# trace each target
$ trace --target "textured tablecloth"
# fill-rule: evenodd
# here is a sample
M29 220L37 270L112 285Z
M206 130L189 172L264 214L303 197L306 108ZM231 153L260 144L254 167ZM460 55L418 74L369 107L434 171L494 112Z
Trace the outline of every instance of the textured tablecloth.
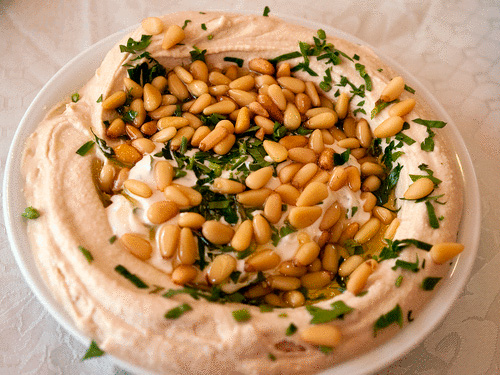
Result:
M260 13L267 4L273 13L296 16L325 23L363 39L397 61L418 78L440 101L454 120L467 145L475 166L482 197L482 233L478 256L466 288L442 324L420 345L380 374L500 374L500 189L500 4L498 0L443 1L423 0L351 1L343 0L321 1L212 1L205 5L200 1L107 0L69 1L2 1L0 6L0 171L3 175L9 146L21 117L39 90L69 59L107 35L137 23L144 17L182 10L204 10L219 9ZM126 374L106 357L80 362L86 347L70 336L47 312L34 296L24 281L11 253L2 216L0 225L0 374Z

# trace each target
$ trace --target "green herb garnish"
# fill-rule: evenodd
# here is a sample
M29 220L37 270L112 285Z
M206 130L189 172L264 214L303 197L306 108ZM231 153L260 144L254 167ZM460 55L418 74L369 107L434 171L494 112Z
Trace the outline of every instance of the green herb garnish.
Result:
M398 289L400 287L403 280L403 276L401 275L400 274L396 280L395 285Z
M97 344L93 339L92 341L84 356L81 360L83 361L94 357L99 357L105 354L105 352L100 349Z
M103 101L103 95L101 94L97 100L96 103L99 103Z
M415 90L409 86L405 84L405 85L404 89L412 94L415 94Z
M372 89L372 82L370 77L367 73L365 69L365 66L359 63L356 63L355 65L355 69L359 72L360 76L364 79L365 83L366 90L371 91Z
M170 310L165 314L165 318L168 319L176 319L178 318L185 313L192 310L192 308L189 304L185 303L181 305Z
M425 120L418 118L412 121L416 123L427 127L428 136L421 144L421 150L429 152L434 150L434 140L433 140L435 133L430 129L435 128L443 128L446 124L446 123L442 121L430 120Z
M423 250L428 251L432 248L432 245L418 240L413 239L393 240L385 239L388 245L382 249L378 256L373 256L373 258L379 262L384 261L382 260L397 258L402 250L412 245L416 246L418 248Z
M79 101L80 97L79 93L75 93L73 94L72 94L71 98L72 102L76 103L77 102Z
M264 313L267 312L271 312L275 309L270 305L264 304L259 306L260 310L260 312Z
M89 250L88 250L82 246L78 246L78 248L85 257L90 265L91 262L92 264L93 259L94 259L92 255Z
M422 281L421 288L426 291L430 291L434 289L437 284L442 278L440 277L427 277Z
M394 309L390 311L386 314L379 317L379 319L375 322L374 327L374 337L376 337L378 331L387 327L396 322L402 328L403 324L402 310L398 303Z
M206 24L204 23L201 24L201 29L206 31L207 29Z
M75 152L79 155L82 156L86 155L90 150L91 150L95 143L94 141L89 141L85 143Z
M37 219L40 215L40 213L36 209L31 206L25 208L24 213L21 214L22 217L32 220L33 219Z
M419 263L418 254L416 260L416 261L412 263L398 259L396 260L395 264L396 265L391 268L395 271L398 268L405 269L416 273L417 272L419 271Z
M277 359L275 355L271 353L270 354L269 352L268 357L271 361L276 361L276 359Z
M112 244L117 240L117 236L115 235L114 235L113 236L108 239L110 240L108 240L110 244Z
M148 285L141 280L138 276L129 272L125 267L121 265L118 265L115 267L115 271L135 285L138 288L143 289L147 289Z
M297 326L295 324L291 323L287 328L285 334L288 336L290 336L297 332Z
M238 322L245 322L247 321L252 317L247 309L239 309L241 310L236 310L232 311L233 318Z
M131 38L128 39L126 47L125 45L120 45L120 52L123 52L136 53L143 50L147 48L151 42L152 35L142 35L140 41L135 41Z
M327 355L333 352L333 348L329 346L322 345L318 347L319 350L326 355Z
M186 19L184 22L183 26L182 27L183 31L185 29L190 22L193 22L189 19Z
M391 104L399 102L398 98L394 100L389 102L384 102L380 100L377 100L376 104L375 102L375 106L371 112L371 119L372 119L380 112Z
M312 305L307 305L306 307L307 311L311 314L313 318L310 322L312 324L318 324L330 322L336 319L343 318L344 315L352 311L353 309L345 304L343 301L337 301L331 304L332 309L330 310L323 309Z
M240 58L226 56L223 60L229 62L237 63L238 67L242 67L244 62L244 60Z
M270 12L270 8L267 6L266 5L263 12L263 16L268 17L268 16Z
M205 62L205 55L207 51L206 49L202 50L195 46L193 46L193 50L189 52L191 56L191 58L193 62L197 60L199 60Z

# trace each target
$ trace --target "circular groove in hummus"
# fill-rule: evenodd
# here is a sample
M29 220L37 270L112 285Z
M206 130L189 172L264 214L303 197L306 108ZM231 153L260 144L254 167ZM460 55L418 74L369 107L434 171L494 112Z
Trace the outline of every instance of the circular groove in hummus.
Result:
M192 366L188 371L195 372L208 362L220 371L227 369L240 372L260 372L261 362L270 352L277 360L265 366L278 373L284 369L300 372L309 371L313 362L318 367L326 367L347 358L361 346L375 345L392 334L397 326L409 311L415 312L430 293L422 289L424 279L441 277L446 273L447 267L436 265L427 251L427 246L416 241L424 241L430 244L453 241L458 223L461 200L459 196L441 196L443 192L455 190L459 187L452 163L447 155L445 145L436 133L436 137L430 137L434 128L442 126L439 122L419 122L418 118L433 119L432 114L427 113L424 105L418 100L414 110L404 117L411 128L403 130L398 138L385 140L375 145L383 150L382 155L387 157L383 163L389 176L392 171L398 171L400 177L395 190L395 197L402 197L412 182L423 178L418 176L432 176L436 187L432 198L422 202L396 200L392 208L398 207L397 219L400 224L394 236L395 242L388 248L396 253L397 258L390 258L380 262L366 280L366 289L357 296L348 291L331 300L325 300L314 305L317 309L294 308L276 309L271 312L261 312L258 307L251 306L243 307L229 303L221 305L210 302L193 300L192 296L207 296L210 300L214 294L189 290L188 294L169 293L173 295L168 299L161 297L167 289L179 290L178 286L173 285L170 275L174 269L175 262L164 258L156 245L161 233L159 229L154 233L146 226L155 224L148 213L153 204L164 200L167 193L170 201L187 197L189 202L185 208L194 207L182 186L193 186L199 179L192 170L181 168L172 161L177 178L168 192L158 190L154 173L156 164L166 160L162 144L153 144L155 148L141 155L148 142L144 142L136 148L118 147L119 143L130 143L111 139L106 136L105 127L101 126L103 120L113 124L116 117L116 108L123 112L118 114L124 119L124 130L129 138L138 137L137 129L148 138L160 133L148 134L147 122L154 121L152 112L158 108L151 110L140 127L132 125L142 111L132 109L132 102L120 110L121 105L104 111L101 104L95 103L98 98L106 99L119 90L124 90L124 78L127 73L122 64L137 65L149 59L131 61L143 52L123 53L116 46L105 60L96 75L86 87L80 91L80 99L77 103L68 105L64 113L47 119L37 131L38 141L47 146L43 151L39 146L31 153L27 153L25 159L25 173L31 186L49 186L50 192L27 188L28 201L44 213L43 226L30 228L34 238L50 238L56 245L51 256L61 256L64 260L58 265L44 265L47 275L63 274L73 287L64 289L67 299L65 304L80 325L93 337L104 344L103 348L118 355L129 356L136 340L147 341L158 355L146 358L139 356L132 358L133 361L147 367L165 371L172 370L179 372L186 370L186 362ZM258 17L220 15L209 13L205 15L190 14L169 15L161 20L165 25L180 24L189 17L195 25L204 23L214 38L209 41L203 33L186 28L185 46L176 46L168 50L161 49L163 35L154 36L145 50L161 65L168 70L183 64L187 67L191 62L191 50L199 55L206 48L206 60L209 67L221 67L224 74L214 74L214 84L209 81L210 87L223 86L226 78L229 90L239 90L230 86L244 87L245 82L234 83L242 72L224 60L225 56L243 60L245 67L254 58L274 58L279 55L298 50L298 40L314 45L313 36L322 40L317 32L295 27L292 31L287 24ZM295 77L315 83L317 92L329 82L324 77L331 76L333 88L325 94L335 104L333 112L339 117L343 110L340 99L348 95L350 115L359 122L364 118L374 131L388 117L391 107L383 110L372 119L369 112L381 104L377 101L387 82L394 76L388 67L384 66L367 50L333 38L328 38L338 50L344 52L352 61L340 54L341 64L323 64L323 61L311 56L308 68L292 73ZM300 284L321 285L322 277L331 277L334 267L329 270L324 266L324 254L340 249L327 250L325 244L321 244L320 266L313 256L310 264L307 256L315 251L306 247L312 239L316 244L319 240L320 219L296 232L283 236L276 247L263 241L273 254L279 256L280 263L275 266L289 267L295 272L303 272L304 267L311 280L301 276ZM332 207L334 202L339 202L345 211L339 217L349 219L349 224L342 228L346 238L356 236L356 225L363 227L371 215L360 208L368 202L352 187L355 180L337 190L331 189L331 175L328 176L322 185L329 185L328 196L318 201L322 216ZM94 188L91 172L94 168L103 183L111 173L121 182L132 179L145 183L154 190L150 197L145 197L125 191L125 195L113 195L111 205L104 211ZM291 306L301 298L286 289L294 287L297 276L275 275L262 289L272 287L285 293L271 293L266 303L278 305L286 303ZM310 321L323 313L333 317L340 310L340 316L345 316L343 320L332 318L333 323L323 323L340 331L342 339L332 341L308 340L311 331L308 327L317 327ZM150 255L148 248L134 255L128 253L118 242L109 245L107 240L115 236L122 238L125 233L142 234L146 240L155 238ZM284 137L271 138L280 127L270 129L271 134L265 134L269 126L265 114L257 104L264 105L255 100L247 104L254 116L253 121L262 131L263 139L276 142ZM123 164L136 163L126 177L124 172L109 172L109 168L101 168L101 162L91 160L103 151L111 154L110 145L115 158ZM278 86L282 91L284 96L293 93L297 109L309 99L311 103L316 97L304 88L307 97L301 95L299 82L282 79ZM187 115L189 124L166 126L176 128L184 136L176 138L178 145L174 147L183 151L177 157L193 158L196 152L188 150L183 140L194 136L200 125L195 129ZM342 131L347 138L362 141L355 131L352 137L345 133L352 131L345 120L327 129L334 141L331 145L322 145L341 157L346 149L338 145L335 135ZM193 253L191 246L185 245L183 251L180 246L177 251L185 260L178 280L189 280L189 272L193 273L193 260L199 266L199 253ZM273 264L273 256L260 262L248 262L253 257L244 257L237 261L231 274L236 271L240 272L239 278L247 273L256 279L260 276L255 270L255 264ZM202 98L203 85L193 85L180 79L189 77L177 68L176 75L183 86L177 86L177 94L182 97L182 87L191 95ZM100 150L95 149L84 157L73 154L77 148L93 137L89 132L89 125L93 127ZM268 199L281 182L279 172L292 163L277 167L277 176L272 177L259 189L267 189L262 194ZM296 148L304 148L310 151L297 152L296 158L303 162L301 168L309 165L307 157L317 146L312 135L307 134L307 143ZM194 358L182 351L182 343L189 343L204 348L204 358ZM199 228L184 227L177 236L188 241L195 233L194 244L201 240ZM293 68L305 63L303 57L296 57L277 64L276 69L286 77L286 62ZM275 227L286 228L285 232L296 229L285 226L285 219L290 219L293 204L288 203ZM352 149L345 165L350 171L358 170L360 163L355 151L359 146ZM247 310L251 319L238 322L234 320L232 311ZM79 245L93 254L93 263L87 263L78 250ZM174 105L174 112L178 110L170 92L161 97L165 102L165 106ZM297 209L294 221L300 227L304 217L311 217L313 210L301 216ZM143 103L154 101L154 90L144 90ZM325 356L317 347L307 343L319 344L324 351L329 351L326 347L336 345L332 355ZM266 150L266 154L262 154L263 163L273 163L273 151ZM163 362L160 358L171 358L172 353L178 353L182 359L177 362ZM308 123L315 127L328 122L327 115ZM267 230L252 220L254 235L258 227L265 240ZM231 296L236 289L229 289L232 283L228 282L221 285L222 290ZM286 336L286 329L292 324L297 327L299 334ZM144 31L140 29L130 35L133 40L140 41ZM172 311L181 311L174 322L164 317ZM199 271L191 282L206 282L204 275ZM306 264L297 264L297 251L302 241L301 251L306 254L299 256ZM49 278L48 282L55 291L59 286L57 278ZM245 94L236 91L235 97L228 96L234 101L244 100ZM322 300L321 293L314 295L316 288L311 288L310 299ZM435 144L432 153L422 150L420 142L430 149L431 140ZM317 170L313 173L304 168L303 174L310 173L322 181L323 177ZM174 216L166 225L176 226L180 216ZM259 211L254 211L256 217L267 217L266 223L270 220L263 206L262 215L258 216ZM293 178L291 187L298 185L301 190L305 188L298 177L293 185ZM175 83L170 84L169 79L165 78L166 84L170 91L174 91ZM221 178L235 177L228 171L222 171ZM176 337L176 343L166 343L166 337ZM318 187L312 197L321 196L322 188ZM364 84L363 95L353 95ZM318 77L311 76L307 69L320 73ZM366 76L370 77L372 90L367 90L368 83ZM34 166L37 162L43 166L38 173ZM321 134L324 143L325 132L314 130L315 134ZM106 333L101 327L105 325L113 328ZM212 207L222 207L227 203L214 203ZM347 252L344 259L357 259ZM410 243L396 241L400 239L413 239ZM253 26L258 20L259 26L258 34ZM224 352L218 350L220 343L225 346ZM312 107L325 107L324 101ZM158 118L159 123L163 117L178 117L172 114ZM178 309L187 303L193 310L185 308ZM105 166L113 165L101 157ZM238 115L233 120L228 112L230 119L237 125ZM168 238L176 237L174 228ZM146 259L146 263L137 260L137 256ZM45 249L40 253L50 254L51 250ZM405 91L401 98L412 96ZM241 161L243 166L248 162L248 157ZM209 169L216 167L204 161ZM269 96L274 90L267 86ZM195 131L180 131L190 127ZM360 250L356 246L352 246L351 251ZM339 99L334 95L338 87ZM302 207L315 207L319 205L313 204ZM285 195L277 193L283 201ZM156 83L161 86L162 80L158 79ZM414 244L425 249L415 249ZM120 45L128 45L125 39ZM355 109L364 109L367 115L360 111ZM435 230L436 220L440 228ZM38 240L37 249L43 241ZM81 205L85 201L84 213ZM253 281L250 276L245 282ZM169 357L161 354L170 352ZM171 139L169 147L175 143ZM122 340L125 335L130 340ZM35 146L32 142L27 148ZM239 216L237 222L243 222ZM419 272L413 272L416 266ZM415 141L412 145L408 139ZM51 164L48 160L57 161ZM370 308L375 304L377 309ZM267 111L270 118L272 112ZM354 172L346 172L350 176ZM199 48L193 49L193 44ZM48 200L43 200L44 194ZM229 78L236 72L236 76Z

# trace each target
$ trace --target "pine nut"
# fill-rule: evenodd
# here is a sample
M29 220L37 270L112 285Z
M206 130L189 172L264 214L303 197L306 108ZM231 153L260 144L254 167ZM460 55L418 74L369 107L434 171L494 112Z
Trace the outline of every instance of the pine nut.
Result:
M284 293L282 299L283 297L283 301L289 306L292 307L296 307L303 306L305 303L305 298L303 294L300 292L295 290L293 291L289 291Z
M371 129L368 123L365 119L361 119L357 122L356 127L356 136L360 143L361 147L368 148L370 147L373 138L371 133Z
M153 111L159 107L161 105L162 101L162 96L160 92L156 87L149 83L144 84L143 94L144 102L144 107L146 111Z
M116 118L116 119L112 121L111 125L107 128L106 133L107 136L111 138L117 138L124 134L125 132L125 125L124 121L120 118Z
M325 129L321 129L321 132L323 137L323 141L325 145L330 145L334 143L334 139L332 135L329 131Z
M213 85L228 85L231 83L231 79L230 79L223 74L219 72L215 71L213 71L209 73L208 77L208 81Z
M252 254L251 256L246 259L245 264L245 271L250 272L263 271L273 269L278 266L281 260L278 254L276 254L273 250L265 249Z
M168 201L159 201L154 203L149 207L147 212L147 216L150 222L154 224L160 224L167 221L176 216L179 210L178 206L174 202Z
M192 100L185 101L181 106L181 110L184 112L189 111L191 107L194 103L196 99L190 99ZM215 100L214 98L211 102L211 103L215 102Z
M330 113L336 115L335 111L332 109L324 107L318 107L316 108L312 108L308 110L305 114L305 116L309 119L317 115L325 113Z
M334 109L334 105L332 101L328 98L324 96L320 96L321 107L325 107L330 109Z
M175 186L187 197L188 197L190 204L190 206L196 206L200 204L202 200L202 196L199 192L192 188L187 186L176 184L172 184Z
M314 116L307 121L305 122L305 126L310 129L329 129L333 127L337 121L338 119L336 115L332 113L328 112L324 112Z
M305 83L301 80L297 78L293 77L279 77L277 80L280 85L296 94L299 93L303 93L305 90Z
M345 223L344 221L339 220L330 230L330 237L329 242L332 243L338 243L344 229Z
M365 224L364 223L354 237L354 240L360 244L363 244L367 242L377 233L380 228L381 224L380 220L375 217L370 218Z
M207 83L197 80L193 80L191 83L187 84L187 88L191 95L195 97L199 97L204 94L208 94L208 92L209 92Z
M192 265L196 260L198 252L197 248L197 244L194 236L190 228L182 228L180 232L179 246L178 251L178 258L181 264L188 265Z
M208 80L208 68L206 64L206 63L200 60L197 60L192 62L190 66L189 71L192 75L194 79L204 81L202 82L207 82Z
M268 118L258 115L254 117L254 121L256 125L263 129L265 134L272 134L274 130L274 121L273 121Z
M319 129L315 129L309 138L309 146L316 154L320 154L324 149L325 148L323 140L323 136L321 130Z
M397 116L392 116L385 120L379 125L375 128L374 132L374 136L378 138L385 138L394 136L398 133L403 129L404 121L401 117Z
M337 142L338 146L339 146L346 149L355 149L360 147L360 143L358 139L356 138L346 138Z
M363 176L368 176L377 175L379 176L384 174L384 170L382 166L376 163L370 162L366 162L361 164L360 171Z
M114 150L116 158L121 162L127 164L134 164L139 161L142 157L138 150L137 150L132 146L125 143L115 146Z
M318 244L314 241L310 241L305 243L299 247L294 257L294 261L296 265L301 265L306 266L312 263L318 256L320 252L320 248Z
M287 150L290 149L297 147L303 147L307 145L308 143L308 138L304 136L300 135L289 135L280 139L279 143L284 146Z
M234 134L229 134L226 138L219 142L213 149L216 154L220 155L224 155L228 153L230 151L236 140L236 138Z
M194 148L199 146L201 141L211 132L210 128L207 126L200 126L195 132L191 140L191 144Z
M151 257L152 249L151 245L149 241L136 234L126 233L120 237L120 243L131 253L136 257L142 260L146 260Z
M360 196L363 201L364 199L363 209L366 213L372 211L375 206L377 202L377 197L376 199L375 195L370 192L362 192Z
M173 185L170 185L165 188L163 192L166 200L168 201L175 202L175 204L181 208L185 208L189 206L190 204L189 198L185 196L177 187Z
M213 259L207 272L207 278L209 282L213 285L220 284L226 280L236 268L237 262L235 258L228 254L220 254Z
M190 97L190 95L188 89L175 73L172 73L168 75L168 88L171 94L172 94L181 102Z
M343 231L338 241L342 245L346 240L351 239L353 239L359 229L359 224L356 222L352 222L347 225Z
M344 119L346 116L348 112L349 108L350 97L348 93L342 92L338 98L334 108L336 113L337 113L339 119Z
M161 254L163 258L168 259L172 257L175 253L177 249L179 241L180 233L180 228L176 225L163 224L159 229L157 236L158 242L158 246Z
M125 128L126 135L132 140L140 138L144 137L143 136L142 134L138 129L131 125L126 125Z
M255 58L251 60L250 60L248 64L249 69L250 69L259 73L267 75L273 75L275 71L275 69L273 65L268 61L262 58Z
M302 245L304 244L312 241L309 234L308 233L304 231L299 231L297 235L297 240L300 245Z
M269 114L270 118L280 123L283 123L284 118L282 110L277 106L270 96L263 94L257 95L257 101L264 109ZM284 107L286 108L286 99L283 98L285 101ZM276 85L276 86L281 93L281 89Z
M332 176L329 183L329 186L331 190L336 191L340 189L346 184L347 180L347 175L346 168L345 168L341 166L336 166L333 170Z
M234 89L230 89L228 92L229 97L235 101L240 107L243 107L248 105L251 103L255 102L257 98L257 94L252 92L249 92L241 90Z
M282 263L281 263L278 270L279 273L285 276L301 277L302 276L307 273L307 269L305 266L299 265L294 264L292 261L287 261Z
M316 174L318 170L318 166L314 163L308 163L303 166L294 176L292 180L292 185L296 187L296 188L300 188L306 185L314 176Z
M141 25L144 30L147 34L154 35L160 34L163 30L163 25L162 20L156 17L149 17L142 20Z
M221 141L229 134L227 129L224 127L216 127L204 138L200 141L199 148L202 151L207 151L211 149L218 143Z
M306 186L297 201L297 206L311 206L315 205L319 203L328 197L328 190L327 186L323 183L319 182L312 182Z
M192 115L194 114L188 112L184 112L181 116L189 121L189 126L196 130L197 129L203 125L202 121L196 115Z
M348 185L353 192L356 192L360 190L361 186L360 172L359 169L353 166L348 166L350 167L345 168L345 172L347 175L347 181Z
M127 180L130 170L129 168L122 168L118 173L115 179L112 190L114 191L118 191L122 190L123 184L123 182Z
M215 178L210 189L215 192L221 194L237 194L243 192L246 186L239 182L219 177Z
M318 166L323 169L329 171L333 169L334 165L334 155L335 153L333 149L329 148L325 148L321 153L319 156L318 162Z
M272 161L278 162L278 163L286 160L288 156L288 152L286 148L280 144L276 142L268 140L263 141L263 146L268 155L274 160Z
M321 271L322 266L321 261L320 259L316 258L312 263L307 266L307 271L310 272L308 273Z
M214 96L219 96L223 95L227 93L229 89L229 86L227 85L215 85L217 86L212 86L208 87L208 93Z
M445 243L441 243L433 245L430 251L430 254L435 264L442 264L450 260L459 254L464 250L464 245L458 243L446 242Z
M291 160L299 162L304 164L311 163L315 163L317 159L317 156L313 150L306 148L300 147L296 147L289 150L288 151L288 156Z
M295 277L283 276L274 275L267 277L267 281L271 288L280 290L285 291L289 291L298 289L301 285L301 280Z
M184 212L179 215L178 225L182 227L187 227L193 229L200 229L205 221L205 218L201 215L197 213L191 212Z
M189 72L184 68L180 66L176 66L173 70L179 78L182 81L186 84L187 84L191 83L194 79L191 73Z
M249 174L245 180L245 184L251 189L259 189L265 186L271 178L273 174L273 167L269 166L257 170Z
M394 217L394 215L391 211L384 207L379 206L375 206L373 210L373 215L377 218L384 224L389 224L393 221Z
M356 124L355 119L351 117L348 117L344 119L342 129L347 138L355 138L356 136Z
M279 194L281 196L283 203L291 205L296 205L297 200L300 195L300 192L293 186L289 184L283 184L275 189L275 192Z
M155 144L150 140L146 138L140 138L132 141L132 146L138 150L141 154L152 153L155 149Z
M115 174L115 170L113 166L108 164L105 164L101 169L99 176L99 186L101 190L108 193L112 191L113 179L114 181Z
M284 115L283 123L286 128L290 130L294 130L298 128L300 126L301 122L301 116L299 111L295 105L295 104L291 103L287 103Z
M201 113L204 109L210 105L212 99L211 95L207 93L203 93L196 99L189 109L189 113L190 112L194 114L198 114Z
M229 114L235 110L236 108L236 103L235 105L232 101L226 100L224 100L211 105L210 105L203 110L203 114L205 115L209 115L214 113L223 114Z
M120 90L121 91L117 91L110 96L102 102L102 108L108 110L115 109L125 104L127 97L126 93L125 92Z
M168 94L164 94L166 95L162 95L162 106L167 106L175 104L177 104L178 100L174 95ZM166 78L165 77L161 77L164 78L166 81ZM168 85L168 80L167 83ZM157 85L156 87L158 88ZM162 91L164 90L159 90Z
M349 279L346 284L346 289L350 292L356 295L362 291L366 285L367 279L371 275L378 265L377 261L371 259L361 264L353 271L349 277Z
M342 211L340 203L334 202L325 212L319 226L319 229L323 231L323 230L327 230L337 223L340 218Z
M334 245L330 244L327 244L324 249L323 252L322 261L322 265L323 269L330 272L335 273L337 272L338 268L339 255L337 249Z
M381 185L381 180L376 176L374 175L370 175L372 176L369 176L363 181L361 189L364 192L372 192L378 190Z
M314 182L318 182L320 183L327 184L329 181L331 177L331 175L329 172L319 169L318 169L317 173L308 181L306 186Z
M310 97L312 105L315 107L319 107L321 104L321 102L315 86L313 82L312 81L309 81L305 82L305 93Z
M238 78L238 67L235 65L231 65L227 67L226 68L224 72L225 76L232 80L234 80Z
M230 89L234 89L238 90L249 91L255 86L255 81L253 76L251 75L246 75L232 81L228 85Z
M306 342L313 345L325 346L330 347L334 347L338 345L341 339L341 333L340 329L335 326L328 324L322 324L318 325L313 325L305 329L300 332L300 338Z
M153 111L149 112L148 114L152 119L157 120L158 120L164 117L172 116L176 110L177 106L172 104L170 105L162 105Z
M174 283L178 285L184 285L189 283L193 281L196 277L198 273L197 269L193 266L189 265L184 265L182 264L175 268L175 269L172 273L171 278Z
M350 275L359 265L363 263L363 258L359 255L352 255L343 262L340 266L338 270L338 275L342 277L345 277Z
M181 42L185 38L185 34L183 29L177 25L172 25L166 30L162 43L162 49L168 50L169 49L173 47L177 44Z
M269 294L272 290L267 284L261 283L256 285L249 288L244 294L246 298L252 299L265 296L265 295ZM277 295L276 298L277 296L279 300L279 298Z
M123 185L129 192L135 195L137 195L141 197L148 198L152 195L152 191L150 187L146 184L140 181L132 179L128 179L130 180L125 181Z
M176 135L177 131L178 130L174 127L167 127L154 134L151 138L152 142L164 143L168 142L171 139Z
M272 306L281 307L286 307L286 306L285 302L281 300L281 298L277 295L273 293L272 293L265 295L264 299L265 303L266 303Z
M235 133L240 134L244 132L250 128L250 113L248 108L246 107L242 107L238 113L237 118L235 124Z
M268 90L268 94L271 99L274 103L281 111L285 111L285 110L287 106L287 101L285 97L281 88L276 84L271 84Z
M218 127L222 127L226 128L226 131L227 129L229 134L235 133L234 132L234 125L230 122L232 121L226 120L222 120L217 123L216 128Z
M416 104L416 102L414 99L410 98L402 101L391 106L389 110L389 115L392 116L398 116L402 117L406 115L412 111Z
M259 207L263 205L265 201L272 192L272 190L265 188L261 188L263 189L249 190L245 191L236 195L237 201L242 204L246 206L255 207Z
M157 88L160 92L161 94L164 91L168 84L168 83L167 79L163 76L156 76L151 82L152 85ZM163 103L163 95L162 97L162 105Z
M396 99L400 96L404 89L405 85L404 79L402 77L398 76L392 79L386 86L382 92L380 96L380 99L384 102L388 102L392 101Z
M308 273L301 277L301 282L303 287L307 289L320 289L328 285L331 281L331 277L329 272L325 271L319 271L315 272Z
M281 63L278 67L276 74L276 78L290 76L291 74L291 66L290 64L285 62L286 63Z
M434 185L433 181L426 177L424 177L417 180L411 184L404 194L404 198L414 200L422 198L427 196L432 193L434 189Z
M143 87L131 79L125 76L124 81L124 85L126 89L126 92L130 94L134 99L143 97Z
M385 232L384 237L386 239L392 240L393 239L398 228L400 224L400 220L398 218L394 218L387 228Z
M281 218L282 214L282 200L281 196L277 193L272 193L267 199L264 206L264 211L263 213L265 217L270 223L274 224L278 223Z
M270 241L272 233L271 228L268 222L261 214L256 214L253 218L252 222L253 226L254 237L257 244L262 245Z
M230 242L234 234L233 228L229 225L227 225L215 220L209 220L204 223L202 227L202 233L205 238L212 243L217 245L221 245L226 244Z
M320 217L322 213L322 209L316 205L311 207L295 207L291 209L288 218L289 221L292 226L299 229L307 227L311 225Z
M189 142L194 134L195 130L189 126L185 126L177 131L176 135L172 138L170 145L170 146L172 150L176 150L180 148L182 141L183 137L184 138Z
M252 239L253 233L253 225L251 220L244 220L238 227L231 241L231 246L237 251L243 251L247 249L250 245Z
M329 130L332 135L334 139L334 140L338 141L347 138L343 131L335 127Z

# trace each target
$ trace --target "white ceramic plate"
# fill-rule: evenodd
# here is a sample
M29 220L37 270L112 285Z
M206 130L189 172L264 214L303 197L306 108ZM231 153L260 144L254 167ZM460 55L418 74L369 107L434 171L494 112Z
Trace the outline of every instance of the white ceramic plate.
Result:
M478 249L480 229L479 192L476 177L469 154L461 137L452 120L430 92L409 73L391 59L381 55L373 48L382 59L400 73L411 86L429 103L439 119L449 123L442 131L451 142L452 150L460 167L465 188L463 216L460 228L458 242L464 244L466 249L454 264L449 276L440 286L431 300L419 314L413 322L388 341L365 354L325 371L324 374L334 375L347 374L367 374L372 373L388 365L407 353L422 341L437 325L443 319L462 290L469 276ZM90 342L90 338L86 337L75 325L69 316L52 296L39 274L30 248L26 231L26 224L21 215L26 205L22 191L23 181L20 169L22 151L27 137L31 134L50 108L67 96L77 91L91 78L106 54L116 42L135 27L114 34L100 41L68 62L43 88L34 100L23 117L17 130L8 156L3 184L3 202L5 223L14 256L25 279L39 300L64 328L86 345ZM287 21L315 29L322 28L330 35L340 37L362 45L368 45L354 37L329 26L290 17L280 17ZM144 373L144 370L116 358L112 356L113 361L128 370Z

